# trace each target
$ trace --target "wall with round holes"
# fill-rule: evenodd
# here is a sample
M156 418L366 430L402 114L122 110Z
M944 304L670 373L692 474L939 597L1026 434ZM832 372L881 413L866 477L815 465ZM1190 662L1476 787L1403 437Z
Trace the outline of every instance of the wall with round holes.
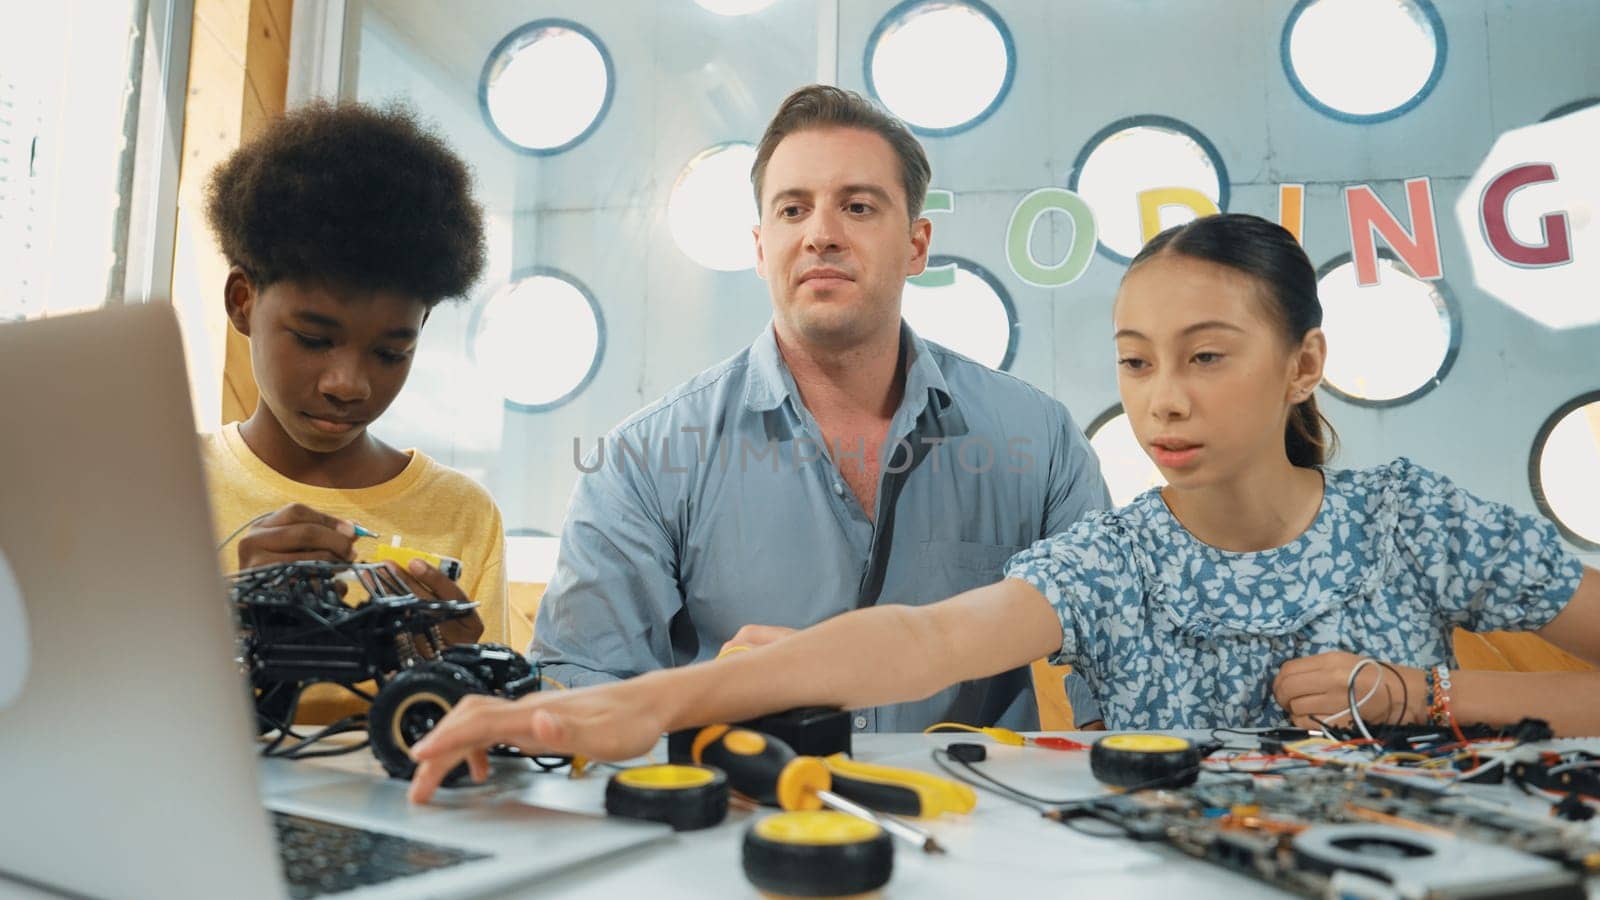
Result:
M753 269L746 164L769 116L789 90L822 77L886 103L912 125L927 149L943 201L929 205L939 270L907 290L907 318L961 350L1053 392L1086 428L1118 405L1110 337L1114 290L1144 235L1138 191L1181 188L1220 208L1279 218L1287 185L1299 185L1301 240L1321 275L1332 345L1328 384L1318 397L1343 439L1338 465L1370 465L1402 454L1443 471L1470 490L1557 518L1576 542L1600 542L1585 514L1600 457L1600 422L1585 399L1600 388L1600 308L1574 292L1566 325L1520 303L1516 289L1480 286L1473 264L1486 251L1482 225L1457 211L1479 201L1475 176L1505 135L1559 111L1573 123L1600 89L1583 35L1600 32L1600 7L1580 0L1528 4L1304 0L1222 7L1174 0L1041 4L1023 0L864 0L840 4L831 19L806 0L595 2L480 0L466 17L421 0L352 3L348 94L368 101L402 96L439 123L473 163L491 220L491 275L467 303L434 313L412 383L394 411L394 434L486 479L513 526L557 531L577 472L572 453L688 376L740 350L768 321L768 288ZM1402 227L1418 231L1410 180L1425 178L1440 271L1434 278L1384 235L1373 241L1378 286L1356 287L1350 188L1365 186ZM1505 206L1511 238L1538 244L1543 215L1566 208L1562 182L1521 188ZM515 288L518 274L550 269L567 279L566 302L534 316L495 311L511 297L556 296ZM1568 216L1573 271L1600 272L1592 212ZM475 348L553 358L595 351L588 363L484 365ZM1150 213L1160 227L1193 218L1194 209L1175 202ZM517 322L517 339L479 333L494 322ZM558 369L574 386L511 384L516 377L556 379ZM1106 466L1148 479L1138 457ZM496 117L544 115L544 122L498 123ZM533 58L495 62L508 48ZM1100 442L1136 454L1126 439ZM1070 190L1082 209L1057 201Z

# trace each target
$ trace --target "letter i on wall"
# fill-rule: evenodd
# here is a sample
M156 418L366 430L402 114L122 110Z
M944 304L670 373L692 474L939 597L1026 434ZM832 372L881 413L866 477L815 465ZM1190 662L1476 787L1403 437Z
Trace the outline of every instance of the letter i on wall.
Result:
M1304 246L1304 185L1297 183L1283 183L1279 189L1279 224L1293 235L1297 242Z

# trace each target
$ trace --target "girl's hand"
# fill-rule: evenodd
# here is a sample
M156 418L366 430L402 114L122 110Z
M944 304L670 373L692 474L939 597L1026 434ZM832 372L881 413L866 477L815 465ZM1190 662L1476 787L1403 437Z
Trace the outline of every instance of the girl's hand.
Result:
M488 750L497 745L511 745L526 753L582 756L598 760L623 760L650 752L665 729L665 704L659 702L651 688L653 681L647 677L586 688L542 691L513 701L482 695L467 695L411 752L418 764L408 795L414 803L426 803L448 773L465 760L473 781L481 783L488 777Z
M1291 660L1283 665L1273 683L1273 695L1296 727L1319 728L1315 717L1331 725L1349 726L1352 722L1347 686L1352 671L1364 657L1340 650ZM1370 725L1419 723L1425 720L1428 700L1425 671L1417 667L1395 666L1402 678L1398 682L1394 674L1381 666L1368 665L1356 676L1355 698L1359 703L1382 677L1382 683L1367 701L1359 706L1362 719Z

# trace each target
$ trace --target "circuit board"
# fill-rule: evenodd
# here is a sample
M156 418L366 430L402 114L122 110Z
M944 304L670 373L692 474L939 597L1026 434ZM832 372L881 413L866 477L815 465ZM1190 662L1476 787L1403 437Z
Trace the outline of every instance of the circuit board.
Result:
M1600 844L1585 826L1533 814L1414 777L1319 768L1289 772L1272 779L1233 778L1202 783L1182 790L1148 791L1100 797L1060 808L1054 816L1068 822L1088 816L1114 824L1129 837L1165 843L1189 855L1239 871L1301 895L1367 898L1583 898L1585 876L1600 873Z

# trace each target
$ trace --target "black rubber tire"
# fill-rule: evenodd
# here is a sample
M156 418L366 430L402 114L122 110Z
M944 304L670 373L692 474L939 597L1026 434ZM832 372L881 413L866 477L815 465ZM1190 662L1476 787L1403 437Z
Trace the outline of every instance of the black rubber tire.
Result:
M893 870L893 844L888 833L880 829L874 838L850 843L824 844L794 843L770 840L758 833L759 821L748 829L744 838L742 859L745 876L758 890L787 897L834 897L860 894L879 889L890 880Z
M428 661L402 672L385 684L372 702L368 715L368 733L373 754L392 777L409 780L417 767L408 750L430 731L467 694L487 692L483 685L461 666L437 661ZM447 786L467 776L467 767L463 762L444 779Z
M1193 741L1166 735L1134 734L1113 734L1097 740L1090 750L1091 772L1098 781L1109 786L1126 790L1171 789L1186 787L1195 783L1199 775L1202 753Z
M730 792L725 773L712 766L682 766L710 773L711 779L707 784L683 787L643 787L628 784L623 772L613 775L608 781L605 793L605 808L608 814L669 824L676 831L699 830L717 825L725 819L729 805Z

